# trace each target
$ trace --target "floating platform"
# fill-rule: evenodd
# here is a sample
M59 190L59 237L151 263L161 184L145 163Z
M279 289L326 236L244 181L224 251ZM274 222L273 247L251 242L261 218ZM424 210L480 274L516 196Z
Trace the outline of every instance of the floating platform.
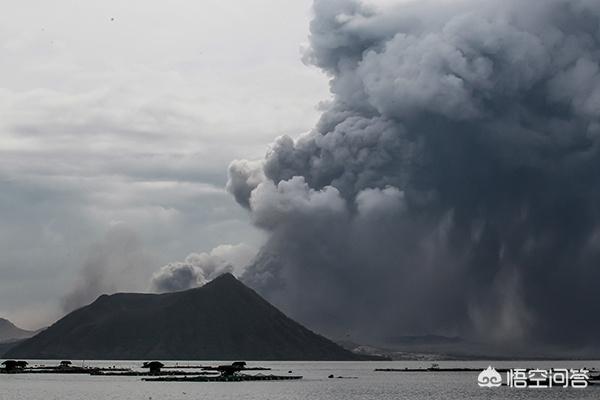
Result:
M104 367L95 367L89 366L85 367L75 366L53 366L35 365L37 366L23 368L19 368L8 370L4 368L0 368L0 374L84 374L99 375L105 373L120 373L131 372L132 370L128 368Z
M265 367L244 367L240 369L242 370L240 371L264 371L271 370L271 368ZM217 366L206 366L201 368L204 370L207 371L219 371L219 367ZM179 368L183 368L185 367L181 367Z
M184 375L182 376L189 375L195 375L202 374L202 372L198 373L199 372L187 372L179 370L169 371L153 372L135 371L129 370L131 371L120 372L102 371L98 371L91 373L91 375L110 376L165 376Z
M45 368L37 367L35 368L29 368L10 370L0 369L0 374L81 374L88 375L96 373L99 370L95 368L85 368L77 367L61 368L51 367Z
M176 377L143 378L144 381L155 382L228 382L251 381L265 381L288 380L298 380L304 378L301 376L288 376L266 375L259 374L255 375L236 374L225 376L221 375L215 376L198 376Z

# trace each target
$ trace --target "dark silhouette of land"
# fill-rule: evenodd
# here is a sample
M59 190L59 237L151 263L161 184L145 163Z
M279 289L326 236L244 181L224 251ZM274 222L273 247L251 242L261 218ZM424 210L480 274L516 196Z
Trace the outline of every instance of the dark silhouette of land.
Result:
M362 360L370 357L357 355L314 333L289 318L230 274L224 274L203 287L180 292L161 294L125 294L103 295L91 304L69 314L44 331L12 348L5 354L5 358L36 359L113 359L194 360Z
M24 341L24 339L21 339L17 340L11 340L4 342L0 342L0 357L11 349L15 347L20 343Z

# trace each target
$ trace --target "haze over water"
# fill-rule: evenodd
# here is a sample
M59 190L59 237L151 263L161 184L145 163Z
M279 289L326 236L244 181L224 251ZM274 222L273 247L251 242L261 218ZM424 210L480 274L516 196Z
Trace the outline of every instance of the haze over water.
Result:
M0 375L0 399L5 400L62 400L67 399L90 400L124 400L157 399L167 400L200 399L280 399L287 400L380 399L386 400L407 399L417 400L434 399L443 399L447 400L471 398L502 399L596 399L600 397L600 386L592 386L585 389L517 389L505 387L486 389L477 386L477 373L469 372L404 373L394 372L374 372L374 368L405 368L430 367L428 362L397 362L249 362L251 366L259 365L273 368L273 374L286 374L291 370L296 375L303 375L304 379L296 381L258 382L144 382L138 377L38 374ZM574 361L498 362L479 361L475 362L440 362L440 367L456 367L485 368L490 364L496 368L552 368L600 368L600 361ZM85 365L129 367L138 368L142 362L122 361L89 362ZM178 361L180 365L214 364L216 362ZM354 379L327 379L330 374L341 376ZM41 363L49 365L58 363L53 361L32 361L31 364ZM73 365L82 365L80 360Z

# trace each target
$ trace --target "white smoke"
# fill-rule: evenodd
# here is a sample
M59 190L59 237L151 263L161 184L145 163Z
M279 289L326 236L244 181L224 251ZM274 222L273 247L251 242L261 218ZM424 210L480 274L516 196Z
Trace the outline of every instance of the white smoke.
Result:
M166 292L179 291L202 286L209 281L224 273L232 273L235 275L239 275L243 273L244 269L252 260L256 254L256 250L250 246L242 243L237 245L221 245L208 252L189 254L184 261L169 263L153 274L151 282L152 289L158 292Z

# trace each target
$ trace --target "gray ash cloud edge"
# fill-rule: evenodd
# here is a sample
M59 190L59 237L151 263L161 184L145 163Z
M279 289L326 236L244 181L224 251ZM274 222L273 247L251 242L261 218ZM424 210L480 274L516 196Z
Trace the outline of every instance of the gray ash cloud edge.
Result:
M329 75L332 98L314 130L297 138L281 136L271 146L264 160L236 160L230 166L228 188L240 205L248 209L254 224L267 232L267 241L241 278L295 318L333 337L346 335L367 340L383 341L399 334L445 334L502 344L521 343L568 347L596 346L600 340L600 268L600 113L600 2L581 0L412 2L382 11L352 0L316 0L306 60Z

